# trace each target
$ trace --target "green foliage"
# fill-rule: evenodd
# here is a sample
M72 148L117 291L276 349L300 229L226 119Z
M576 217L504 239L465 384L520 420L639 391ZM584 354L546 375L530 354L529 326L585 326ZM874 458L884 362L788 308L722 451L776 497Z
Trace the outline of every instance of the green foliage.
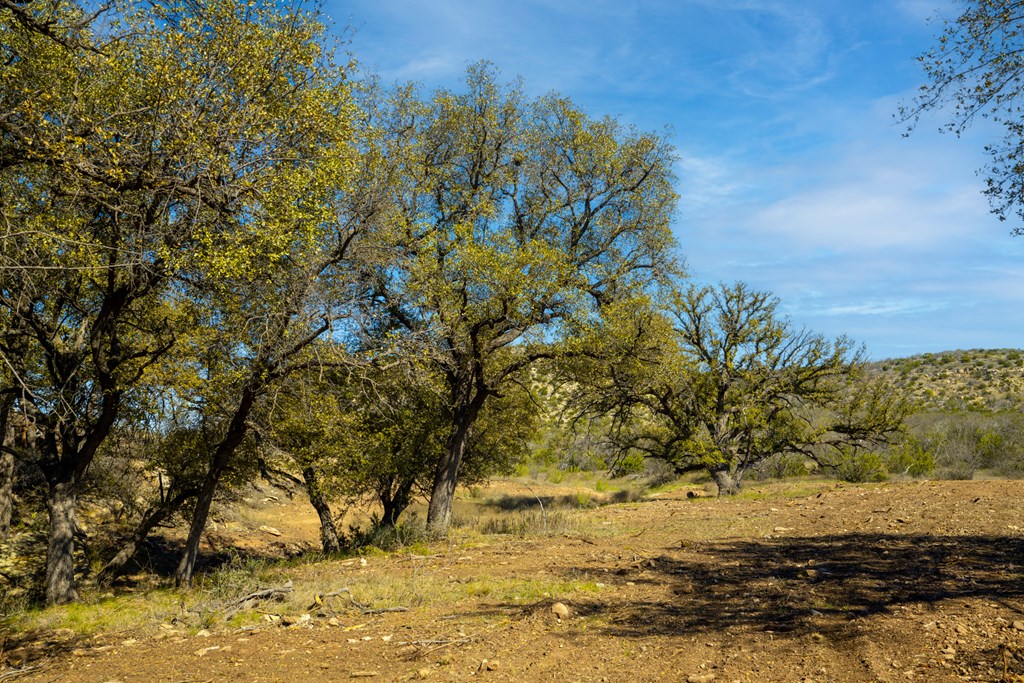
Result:
M882 456L875 452L852 450L842 454L836 467L837 474L842 480L856 483L885 481L888 477L888 472Z
M921 409L929 411L1003 411L1020 409L1024 393L1024 368L1020 361L1020 352L1010 349L972 350L964 351L950 351L901 359L893 359L867 365L867 372L884 376Z
M915 477L923 477L932 474L936 466L934 455L931 451L927 450L921 440L910 434L899 444L887 450L884 454L884 463L886 471L892 475Z

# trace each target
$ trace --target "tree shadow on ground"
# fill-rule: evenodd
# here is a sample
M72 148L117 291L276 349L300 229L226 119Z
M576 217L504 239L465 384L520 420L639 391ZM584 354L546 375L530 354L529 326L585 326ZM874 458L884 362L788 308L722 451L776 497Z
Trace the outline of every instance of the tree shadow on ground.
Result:
M675 550L636 564L622 580L667 587L667 597L636 602L596 601L576 603L578 614L606 619L609 633L629 637L717 632L736 627L775 632L831 632L837 637L854 633L853 624L862 617L888 612L901 605L933 605L955 599L1013 600L1024 596L1024 539L1013 537L861 534L853 533L833 536L724 541ZM589 574L595 581L608 581L608 574L598 569L562 568L573 575Z

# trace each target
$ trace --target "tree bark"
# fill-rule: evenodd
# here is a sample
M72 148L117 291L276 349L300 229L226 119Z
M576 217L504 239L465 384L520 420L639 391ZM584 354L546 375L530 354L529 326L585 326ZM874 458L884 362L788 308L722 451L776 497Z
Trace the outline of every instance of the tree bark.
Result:
M728 468L719 468L711 470L711 475L717 486L719 496L732 496L738 494L740 490L740 482L734 478Z
M323 491L317 480L317 473L313 467L305 467L302 472L310 502L319 516L322 547L325 554L337 553L341 551L341 543L334 523L333 516L328 501L323 495Z
M15 458L10 449L14 447L15 439L10 418L13 411L14 397L12 393L4 397L0 404L0 441L4 447L0 451L0 542L8 537L13 516L13 510L14 504L13 497L15 470Z
M0 542L8 537L13 516L13 496L15 465L14 457L10 452L0 451Z
M150 508L144 515L142 520L120 550L100 571L97 576L97 581L102 585L107 585L121 574L127 564L134 556L139 546L148 536L152 529L176 512L184 503L189 498L197 494L198 490L193 488L180 492L173 496L169 496L159 504Z
M48 550L45 580L45 597L47 605L65 604L78 599L74 586L74 562L73 558L76 509L76 486L71 472L65 472L66 476L49 482L47 504L49 515Z

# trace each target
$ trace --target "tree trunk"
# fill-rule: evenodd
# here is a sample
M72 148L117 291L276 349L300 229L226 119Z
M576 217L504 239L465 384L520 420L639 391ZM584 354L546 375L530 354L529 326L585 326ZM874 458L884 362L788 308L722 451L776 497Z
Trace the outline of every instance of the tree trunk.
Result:
M12 394L5 397L0 403L0 439L4 448L0 452L0 542L8 537L13 516L13 510L14 504L13 497L15 470L15 459L13 454L9 449L13 448L15 439L10 419L13 410L14 396Z
M740 484L732 475L727 467L711 470L711 475L717 486L719 496L733 496L740 492Z
M65 604L78 599L74 586L74 543L76 496L76 488L73 476L68 472L65 476L49 482L47 504L49 515L48 550L45 579L45 597L47 605Z
M246 423L255 401L255 391L249 386L242 390L241 398L224 437L218 445L198 495L183 555L175 574L175 584L179 587L191 586L192 576L197 558L202 534L205 529L213 499L220 480L238 447L242 442L248 430Z
M395 527L402 512L407 508L411 501L411 493L414 481L410 479L401 481L396 491L392 494L390 485L386 490L382 489L379 497L383 508L383 514L380 523L381 527Z
M0 454L0 541L5 540L9 534L13 513L13 495L15 464L14 455L3 450Z
M445 534L450 526L455 493L458 479L458 470L464 453L468 434L468 424L461 424L455 431L449 441L448 447L437 466L428 508L426 524L429 531L439 534Z
M226 466L215 462L211 464L198 495L189 530L183 555L175 574L175 586L180 587L187 587L191 586L193 572L198 555L201 538L207 522L210 508L221 476Z
M100 571L97 576L97 581L102 585L108 584L122 572L127 564L134 556L139 546L147 537L151 530L177 511L187 499L199 493L196 489L189 489L173 496L169 496L156 506L150 508L132 534L121 549Z
M305 467L302 472L310 502L319 516L322 547L325 554L341 552L341 545L328 501L324 496L322 488L317 481L316 470L312 467Z

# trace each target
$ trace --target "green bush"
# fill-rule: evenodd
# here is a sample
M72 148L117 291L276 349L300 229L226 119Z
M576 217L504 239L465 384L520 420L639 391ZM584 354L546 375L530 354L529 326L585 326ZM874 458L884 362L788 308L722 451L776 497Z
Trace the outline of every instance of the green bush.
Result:
M855 452L846 455L837 467L837 474L842 480L856 483L885 481L888 477L888 472L882 457L878 453L870 452Z
M889 475L898 475L914 477L922 477L931 474L935 469L935 461L934 456L918 439L911 437L899 446L887 452L884 457L884 466Z

